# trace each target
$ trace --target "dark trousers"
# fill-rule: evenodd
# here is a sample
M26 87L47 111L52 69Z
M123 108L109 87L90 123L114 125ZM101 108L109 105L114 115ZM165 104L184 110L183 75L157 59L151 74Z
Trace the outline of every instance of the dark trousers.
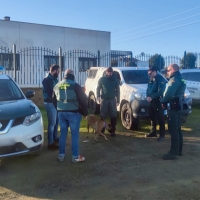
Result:
M116 100L115 98L110 100L101 99L101 103L100 107L101 117L104 117L102 118L106 119L108 115L111 119L111 124L112 128L111 132L114 133L115 133L117 120L117 111L116 104Z
M156 134L156 127L158 121L160 132L160 136L164 137L165 135L165 126L164 115L164 111L159 100L158 99L156 100L151 100L153 101L149 102L148 107L148 112L151 124L151 132Z
M182 153L183 139L183 135L181 129L181 115L180 111L172 110L168 110L168 129L171 136L171 144L170 153L174 155L178 155L178 154Z

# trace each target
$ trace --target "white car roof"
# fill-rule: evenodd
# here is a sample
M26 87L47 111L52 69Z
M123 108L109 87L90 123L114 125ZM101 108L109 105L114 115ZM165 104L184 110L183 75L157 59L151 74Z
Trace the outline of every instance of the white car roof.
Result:
M121 70L125 71L132 70L139 70L137 69L142 70L148 70L148 67L112 67L114 71L115 70L120 70L121 72ZM89 69L100 69L105 70L108 68L106 67L92 67Z
M197 69L183 69L179 71L182 73L195 72L200 72L200 68L195 68Z

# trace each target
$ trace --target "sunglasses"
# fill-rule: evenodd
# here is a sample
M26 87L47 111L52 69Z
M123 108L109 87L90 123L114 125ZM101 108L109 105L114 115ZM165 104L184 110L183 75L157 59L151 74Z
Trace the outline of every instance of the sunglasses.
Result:
M166 71L169 72L173 69L169 69L169 70Z

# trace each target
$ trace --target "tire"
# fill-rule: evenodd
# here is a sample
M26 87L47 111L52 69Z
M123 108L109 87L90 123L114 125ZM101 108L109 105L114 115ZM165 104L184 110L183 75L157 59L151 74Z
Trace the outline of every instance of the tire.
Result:
M132 110L129 103L125 103L122 107L121 112L121 120L123 127L129 130L138 129L139 125L139 120L134 118L133 118L132 114Z
M94 95L95 94L91 94L89 97L89 104L88 102L90 113L93 114L99 114L100 110L100 105L98 104L97 103L96 99Z

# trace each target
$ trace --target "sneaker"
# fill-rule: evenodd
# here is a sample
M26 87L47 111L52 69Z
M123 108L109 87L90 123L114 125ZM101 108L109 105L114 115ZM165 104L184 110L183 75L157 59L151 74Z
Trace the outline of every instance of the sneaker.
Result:
M146 135L146 137L157 137L157 134L153 132L149 133L151 134Z
M48 145L48 149L51 150L58 150L59 147L54 143L50 145Z
M85 157L79 155L77 158L73 157L72 156L72 161L73 163L84 162L85 161Z
M59 155L58 158L59 161L62 162L64 161L64 157L66 156L62 155Z
M174 160L179 158L175 155L168 153L169 154L165 154L162 158L165 160Z
M158 138L157 141L164 141L165 137L162 137L162 136Z

